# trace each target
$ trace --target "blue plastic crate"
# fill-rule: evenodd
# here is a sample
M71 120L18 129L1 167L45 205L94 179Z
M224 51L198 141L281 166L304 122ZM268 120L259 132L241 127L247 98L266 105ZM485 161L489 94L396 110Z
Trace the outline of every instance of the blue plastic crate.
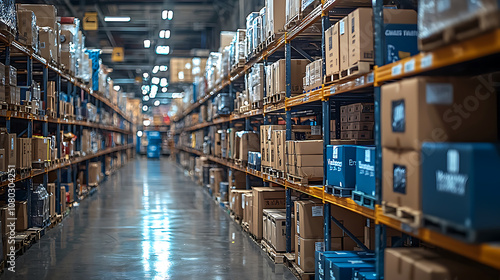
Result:
M357 161L356 166L356 191L359 191L371 196L375 197L375 147L365 146L357 146L356 151L356 157Z
M325 279L336 280L352 280L353 274L355 271L364 270L362 271L370 270L374 270L375 260L373 259L351 259L344 261L346 259L335 260L337 259L327 259L326 262L328 267L328 271L325 271Z
M491 143L424 143L422 147L422 156L425 163L422 167L422 207L424 215L424 226L468 242L500 241L500 220L497 215L500 211L500 204L498 200L500 196L500 178L498 174L500 170L500 145Z
M326 183L328 186L332 186L345 188L354 189L356 184L356 146L348 145L327 145L326 154L327 152L327 178Z

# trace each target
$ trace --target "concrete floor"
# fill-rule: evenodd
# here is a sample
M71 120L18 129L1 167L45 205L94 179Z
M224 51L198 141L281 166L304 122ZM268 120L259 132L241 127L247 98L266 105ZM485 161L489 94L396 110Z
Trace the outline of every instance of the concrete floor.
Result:
M184 175L183 171L168 160L153 160L137 159L119 170L100 186L100 191L84 201L59 225L48 233L24 255L16 260L16 272L5 271L0 279L202 279L295 279L288 269L281 265L274 265L255 243L250 240L241 230L203 190Z

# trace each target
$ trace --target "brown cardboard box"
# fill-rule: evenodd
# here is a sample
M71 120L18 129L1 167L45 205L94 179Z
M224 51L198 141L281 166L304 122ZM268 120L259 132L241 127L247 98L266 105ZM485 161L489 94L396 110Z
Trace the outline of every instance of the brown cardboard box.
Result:
M60 205L61 213L65 213L66 211L66 203L67 205L66 196L66 191L64 186L61 186L59 190L60 192Z
M221 146L221 134L217 132L215 133L214 146L214 156L217 157L221 157L222 153Z
M30 4L17 4L18 9L21 8L21 9L30 10L34 12L36 17L37 24L40 28L46 26L56 30L57 15L57 11L56 7L52 5Z
M19 89L15 86L5 86L5 102L7 102L9 104L19 105L17 101L17 89Z
M56 188L55 183L48 183L47 186L47 190L50 196L49 201L49 211L50 217L53 217L55 214L56 216L56 191L55 193Z
M246 193L250 193L253 191L249 190L234 190L234 189L230 191L230 196L229 200L230 208L235 214L235 216L241 219L243 217L243 213L242 200L242 196Z
M322 238L324 235L323 203L318 200L307 200L303 201L295 201L295 217L296 229L297 235L303 238Z
M368 140L373 139L373 131L350 131L350 134L348 135L351 137L346 139L361 140Z
M253 132L239 132L237 133L236 134L236 144L239 145L239 151L238 155L239 155L238 159L245 162L248 161L248 152L250 151L255 152L259 152L260 150L260 145L259 136L257 133Z
M308 167L300 166L296 166L296 170L294 175L304 178L311 178L309 179L316 178L322 178L323 176L323 167L314 167L306 166Z
M382 200L395 206L401 206L412 210L421 211L421 158L420 153L412 150L398 151L386 148L383 148L383 167L382 171L383 185L383 196Z
M374 120L374 113L367 113L357 112L353 112L348 114L348 122L373 122Z
M274 145L275 157L274 167L276 170L283 171L285 170L286 161L285 156L286 134L286 130L275 130L277 131L273 131L273 133L275 137Z
M326 56L326 75L338 74L340 70L340 62L339 55L340 57L339 46L339 24L337 23L326 30L325 34L326 50L325 48Z
M211 168L209 172L210 174L210 187L214 196L217 194L219 194L220 189L220 182L224 181L223 180L223 171L225 171L221 168Z
M286 1L278 0L265 0L266 14L266 33L263 37L267 38L272 35L276 34L280 34L286 31L284 27L286 23Z
M262 221L263 209L276 209L285 207L285 192L283 188L257 187L252 187L253 195L253 202L252 225L252 232L256 237L256 239L262 239Z
M36 50L38 46L38 33L35 14L29 10L18 9L17 12L17 22L19 38L19 41L26 46L30 46Z
M16 222L16 231L21 232L21 231L25 231L28 227L28 215L27 202L25 201L17 201L15 202Z
M362 61L373 62L374 58L373 43L373 12L371 8L359 8L348 15L349 27L349 65L353 66ZM417 14L414 10L392 9L384 9L384 23L403 24L417 24Z
M349 58L349 22L348 17L345 17L337 23L339 26L339 41L340 67L340 71L346 70L350 67Z
M323 140L307 140L305 141L294 141L294 151L297 155L300 154L317 154L322 155L323 153Z
M350 124L352 125L351 126L352 130L357 131L373 131L374 129L374 122L354 122Z
M305 167L323 167L323 155L311 155L297 154L295 157L295 164L296 166Z
M319 250L321 251L325 251L323 238L311 239L306 239L299 236L295 234L295 260L297 264L304 272L314 272L315 266L315 251ZM326 251L333 250L337 251L343 250L342 245L342 238L331 238L331 248Z
M3 132L1 133L0 134L0 144L1 148L5 149L5 165L7 169L9 165L16 166L17 146L17 138L15 133L8 134L4 132Z
M355 103L347 106L347 112L350 113L356 112L369 113L373 113L375 112L374 103Z
M50 138L38 137L33 137L31 141L32 141L32 160L35 161L45 161L49 160L49 154Z
M6 72L6 66L2 63L0 63L0 85L7 85L7 84L6 80L7 82L6 74L8 74L8 72Z
M306 69L306 65L310 62L306 59L291 59L291 94L303 94L303 82L302 77L304 77ZM285 83L286 79L286 59L282 59L275 62L275 78L274 76L275 85L274 87L275 93L270 95L278 94L282 94L282 99L286 92L286 87Z
M248 223L250 231L252 230L253 214L253 192L248 192L250 193L246 193L242 194L242 207L244 207L243 211L243 215L242 222L247 223Z
M5 85L16 86L17 86L17 70L16 68L12 66L6 65L5 68Z
M262 239L266 241L272 246L272 229L273 231L272 224L272 219L271 215L277 213L285 214L286 216L286 209L263 209L263 234Z
M48 27L43 27L39 29L39 48L40 56L42 56L47 62L56 61L57 61L57 41L56 43L57 37L56 32L52 29Z
M6 159L5 149L1 148L0 151L0 171L7 172Z
M271 224L270 229L271 233L270 234L270 240L271 244L277 252L286 252L286 209L282 209L282 212L269 213L268 218ZM291 236L295 236L295 227L292 223L291 232ZM291 238L291 247L295 249L295 238ZM268 230L269 232L269 227Z
M497 95L488 91L482 83L477 79L437 77L418 77L387 84L382 87L381 114L381 121L382 143L384 147L419 150L423 141L438 142L448 141L453 142L475 142L479 141L492 142L497 141Z
M93 162L89 164L88 176L89 180L88 185L91 186L95 186L99 183L100 179L101 169L101 164L96 162Z

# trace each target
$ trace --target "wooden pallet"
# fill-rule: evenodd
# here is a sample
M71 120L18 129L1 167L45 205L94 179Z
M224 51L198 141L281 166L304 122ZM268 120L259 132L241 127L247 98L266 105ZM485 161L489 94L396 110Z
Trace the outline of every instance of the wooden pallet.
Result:
M257 102L253 102L251 106L252 111L253 110L257 109L261 109L263 106L263 100L261 100Z
M266 240L263 239L261 242L261 247L267 254L270 259L276 264L283 264L285 258L283 253L276 252L276 251L272 245Z
M313 183L313 182L316 183L321 182L322 184L323 178L318 177L316 178L304 178L289 174L287 174L287 178L286 178L289 182L297 185L306 186Z
M373 69L373 62L359 62L355 65L349 68L341 71L340 74L340 80L351 78L363 75L368 73L372 71Z
M0 110L8 110L9 108L9 104L8 104L4 102L0 102Z
M261 172L266 175L271 175L272 171L272 168L266 166L262 166L261 164Z
M423 39L419 39L418 43L420 51L429 51L448 44L464 40L476 36L493 29L500 27L500 13L495 9L488 11L483 11L467 19L448 26L428 37Z
M271 96L271 103L278 103L282 101L284 97L284 94L280 93L277 93Z
M32 169L31 167L26 167L28 168L16 168L16 173L22 177L28 176L30 173Z
M382 202L382 208L384 215L385 215L400 221L405 224L413 228L420 228L422 224L422 212L406 207L395 205L391 203L386 202Z
M249 111L250 110L250 106L248 105L244 105L246 106L240 106L240 113L244 113Z
M370 209L374 209L375 208L376 200L373 196L371 196L359 191L352 191L352 198L358 205L366 207Z
M284 260L284 265L300 280L313 280L315 276L315 272L309 273L307 273L303 271L295 261L295 255L290 253L287 253L283 255L285 256Z
M328 85L333 83L339 80L340 78L340 73L336 73L336 74L329 75L325 75L323 79L324 79L323 81L325 85Z
M49 167L50 165L50 161L33 161L32 164L32 169L44 169Z
M482 237L487 237L500 236L500 230L480 230L474 229L461 225L444 220L440 218L427 215L424 215L422 221L422 226L441 233L444 235L452 237L468 243L475 243L480 242Z
M346 188L335 186L325 186L325 192L329 194L331 194L338 197L352 197L352 190L353 192L354 188Z

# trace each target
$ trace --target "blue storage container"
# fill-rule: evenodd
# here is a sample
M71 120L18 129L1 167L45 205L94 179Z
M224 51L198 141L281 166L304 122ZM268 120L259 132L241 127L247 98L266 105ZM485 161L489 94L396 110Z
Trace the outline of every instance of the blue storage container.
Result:
M329 186L341 187L343 188L354 189L356 185L356 146L348 145L327 145L327 177L326 184Z
M357 146L356 153L356 157L357 161L356 166L356 191L359 191L371 196L375 197L375 147L365 146Z
M375 259L351 259L344 261L346 259L325 259L328 267L328 274L325 274L325 279L344 280L352 280L353 274L355 271L364 270L362 271L371 270L375 270Z
M148 146L147 147L147 157L150 158L160 158L161 146L161 137L160 132L156 131L147 131Z
M325 279L325 260L328 259L338 259L342 258L347 259L352 259L359 258L359 257L356 253L358 252L342 251L316 251L315 254L315 279L318 280L322 279L321 280Z
M412 56L418 54L419 52L417 40L418 34L418 28L416 24L384 24L385 32L385 64L389 64L401 60L400 54L405 54L405 56Z
M353 280L377 280L377 276L376 272L372 271L355 271L354 273Z
M101 50L99 49L87 49L86 52L89 56L89 58L92 62L92 74L91 78L92 82L92 90L97 91L99 90L99 78L100 58Z
M500 179L499 175L500 167L500 145L492 143L424 143L422 147L422 158L425 163L422 167L422 207L424 215L424 226L434 229L468 242L500 241L500 220L497 216L500 212Z

